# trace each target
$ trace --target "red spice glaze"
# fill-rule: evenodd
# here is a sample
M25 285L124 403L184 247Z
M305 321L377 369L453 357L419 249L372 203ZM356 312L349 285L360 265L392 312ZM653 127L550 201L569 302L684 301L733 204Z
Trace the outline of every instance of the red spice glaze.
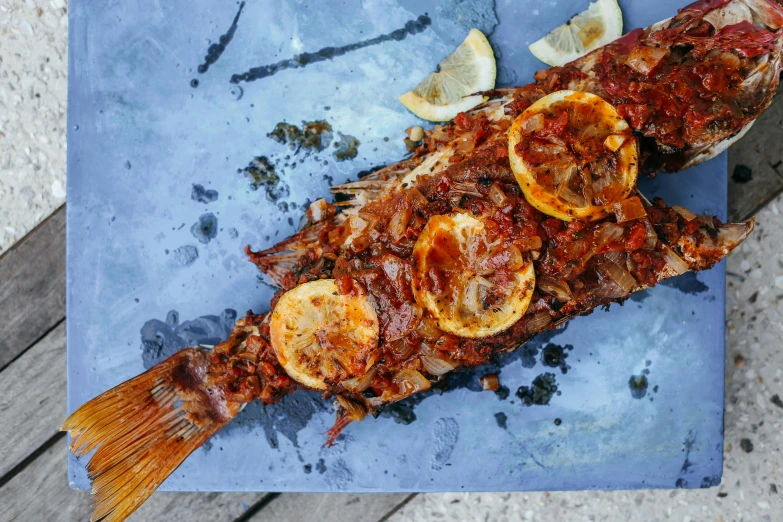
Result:
M350 235L350 220L338 226L329 223L319 235L319 242L302 255L284 283L279 295L301 282L335 277L342 292L349 292L352 285L360 285L374 303L379 315L382 357L375 364L378 373L371 387L379 395L391 384L393 375L402 368L411 368L426 374L419 357L424 353L451 360L459 367L471 367L487 362L499 353L512 350L531 337L573 316L588 313L598 306L626 298L631 293L616 286L599 273L600 267L613 263L632 276L639 285L654 285L665 264L661 256L661 246L654 238L660 224L671 226L667 238L675 242L686 223L673 211L660 204L651 208L647 216L618 224L612 217L599 222L564 222L544 215L526 202L510 169L508 158L497 154L497 148L503 145L503 135L493 132L490 139L477 138L476 148L463 158L450 164L441 176L421 177L415 184L389 198L370 202L358 214L362 220L374 224L370 230L365 230L349 245L338 244ZM452 213L455 209L478 216L485 221L489 241L501 239L504 244L533 245L523 254L533 260L537 278L558 281L568 286L572 298L563 300L537 286L530 306L524 317L506 332L484 339L464 339L440 332L433 340L429 315L416 303L411 291L411 279L414 272L413 245L431 216ZM456 132L460 135L491 126L485 120L473 121L470 115L462 115ZM434 272L425 284L434 290L446 282ZM336 261L325 260L317 253L324 250L336 251ZM503 192L502 204L498 205L489 195L495 189ZM395 221L401 215L406 216L406 222Z
M278 363L275 353L270 344L268 322L262 321L264 317L248 313L246 317L240 320L235 326L229 339L217 345L207 356L209 361L206 382L222 391L229 400L242 403L257 399L267 404L273 403L294 389L293 382Z

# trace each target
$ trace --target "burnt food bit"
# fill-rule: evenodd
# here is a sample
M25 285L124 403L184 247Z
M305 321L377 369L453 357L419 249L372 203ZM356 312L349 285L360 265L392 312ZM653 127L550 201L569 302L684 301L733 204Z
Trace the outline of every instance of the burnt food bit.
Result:
M301 128L285 122L281 122L276 125L273 131L267 134L268 137L281 144L286 144L296 153L303 149L306 152L320 152L324 150L332 140L333 134L331 125L327 122L323 120L315 120L317 121L303 122Z
M339 161L343 161L353 159L358 155L358 147L360 143L358 139L353 136L343 134L338 132L339 138L339 142L335 143L336 150L334 153L334 157Z
M259 156L252 161L242 171L250 179L252 190L257 190L261 187L264 187L269 201L276 201L289 195L289 188L286 184L282 182L274 167L266 156Z
M634 399L641 399L645 397L647 393L648 385L648 380L645 374L639 375L632 375L629 380L629 387L631 394Z
M536 405L548 405L552 398L558 390L555 374L547 372L536 377L533 381L530 386L522 386L516 391L516 396L521 399L522 403L527 406Z

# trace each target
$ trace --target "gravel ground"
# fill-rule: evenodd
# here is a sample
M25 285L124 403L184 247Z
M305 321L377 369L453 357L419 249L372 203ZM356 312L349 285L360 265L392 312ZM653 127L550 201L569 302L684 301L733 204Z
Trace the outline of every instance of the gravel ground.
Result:
M65 0L0 0L0 253L6 250L65 201L65 117L67 90L67 5Z

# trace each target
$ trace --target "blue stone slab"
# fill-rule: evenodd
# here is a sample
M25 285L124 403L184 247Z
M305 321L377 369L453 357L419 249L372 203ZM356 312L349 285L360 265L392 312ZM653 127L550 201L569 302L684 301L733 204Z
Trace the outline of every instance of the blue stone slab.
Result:
M93 2L73 0L70 4L68 151L68 406L71 410L188 344L213 344L223 338L237 314L266 311L272 292L242 253L245 244L262 249L295 231L307 202L326 194L329 184L356 178L358 172L404 157L403 131L419 121L397 102L397 96L416 85L475 25L487 32L499 58L499 84L525 84L542 65L527 50L527 45L587 6L588 0L524 0L469 3L378 0L313 3L301 1L168 1L149 0ZM250 404L230 426L193 454L160 488L181 491L478 491L701 487L718 484L722 471L725 269L722 263L713 270L663 283L620 306L572 321L565 330L534 342L494 366L455 376L445 388L392 408L381 417L350 426L334 448L321 448L334 414L316 395L301 392L270 408ZM726 217L726 159L724 155L684 174L641 180L643 192L698 211ZM334 134L322 152L295 151L265 136L281 121L328 121ZM678 0L622 1L628 28L647 25L675 14ZM254 190L243 169L259 155L276 165L281 181L274 191ZM340 133L359 139L358 156L338 162L332 143L340 140ZM509 396L479 391L478 377L496 371ZM69 477L73 487L88 488L83 460L70 458ZM523 385L527 401L550 403L528 406L514 393Z

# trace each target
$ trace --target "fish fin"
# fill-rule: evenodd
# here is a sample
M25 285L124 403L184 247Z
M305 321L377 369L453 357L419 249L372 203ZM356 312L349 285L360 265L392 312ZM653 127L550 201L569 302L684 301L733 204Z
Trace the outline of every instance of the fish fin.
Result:
M725 257L735 248L745 240L755 227L755 219L753 218L742 222L723 224L711 227L703 226L691 234L687 234L680 237L675 247L680 251L681 255L693 271L708 269ZM711 218L704 216L707 223L711 222Z
M155 490L189 455L226 424L238 413L240 405L223 400L221 394L207 388L205 382L207 359L205 351L188 347L142 374L92 399L70 415L61 428L71 435L70 450L80 457L96 449L86 468L91 480L94 512L91 520L118 522L124 520L144 502Z
M351 417L349 417L344 409L340 408L337 413L333 427L326 431L327 439L323 446L325 448L332 447L336 439L342 432L353 420Z

